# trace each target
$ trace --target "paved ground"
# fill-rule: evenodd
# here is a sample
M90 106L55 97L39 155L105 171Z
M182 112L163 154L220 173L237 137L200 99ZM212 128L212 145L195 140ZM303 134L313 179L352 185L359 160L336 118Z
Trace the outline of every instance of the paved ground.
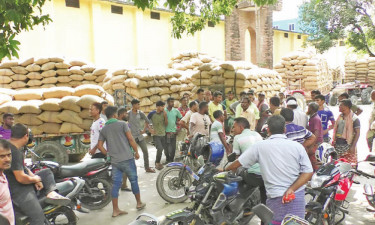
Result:
M152 214L160 217L172 211L185 207L188 203L182 204L167 204L158 194L155 185L157 174L144 173L143 162L142 158L137 161L139 180L142 198L147 205L146 209L138 212L135 208L135 200L133 195L128 192L122 192L119 198L121 208L129 212L129 214L118 218L111 218L112 206L110 205L101 210L92 211L88 214L77 213L79 220L78 224L83 225L101 224L112 225L127 225L143 212ZM363 184L366 183L375 184L375 180L368 180L364 178L356 179L362 183L360 185L354 184L349 195L350 206L349 208L350 214L344 222L343 224L368 225L375 224L374 214L366 211L368 205L364 196L363 195ZM361 135L358 147L358 151L359 159L362 160L367 156L368 150L365 137L368 127L368 120L371 110L371 106L361 106L364 111L360 117L362 127L361 130ZM155 148L149 146L151 164L153 166L156 152ZM364 164L359 168L369 173L373 173L375 169L368 165ZM331 107L336 116L338 113L338 107ZM250 224L259 224L256 220Z

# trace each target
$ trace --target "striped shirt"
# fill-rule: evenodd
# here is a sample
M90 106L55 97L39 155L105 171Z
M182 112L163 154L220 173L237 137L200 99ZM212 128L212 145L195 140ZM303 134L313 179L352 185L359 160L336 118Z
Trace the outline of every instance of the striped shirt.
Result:
M312 133L310 131L303 127L295 124L293 123L288 123L290 124L286 124L286 133L287 139L298 142L298 143L303 144L305 140L311 137L312 135Z

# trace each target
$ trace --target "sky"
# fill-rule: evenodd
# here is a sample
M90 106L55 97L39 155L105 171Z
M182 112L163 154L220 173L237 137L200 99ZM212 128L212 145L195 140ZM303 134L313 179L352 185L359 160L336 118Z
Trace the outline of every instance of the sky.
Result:
M297 18L298 16L298 6L303 3L303 0L283 0L283 4L282 9L281 11L274 11L273 14L273 20L276 21L290 19Z

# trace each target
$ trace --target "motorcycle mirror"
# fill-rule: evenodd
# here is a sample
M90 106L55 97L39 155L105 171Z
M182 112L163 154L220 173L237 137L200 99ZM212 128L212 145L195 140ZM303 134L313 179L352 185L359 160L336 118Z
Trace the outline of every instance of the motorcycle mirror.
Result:
M202 167L204 164L204 158L201 154L198 158L198 162Z
M365 161L370 162L375 162L375 154L370 154L366 157Z
M271 209L270 209L266 206L263 204L259 204L252 208L252 212L258 216L264 224L271 224L274 214Z
M236 153L230 153L232 154L228 155L228 162L234 162L236 159Z

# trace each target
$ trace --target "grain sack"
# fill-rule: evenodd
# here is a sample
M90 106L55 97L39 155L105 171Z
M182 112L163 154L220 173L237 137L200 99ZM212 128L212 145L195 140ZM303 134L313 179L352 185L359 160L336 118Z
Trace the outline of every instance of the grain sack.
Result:
M211 79L200 79L198 80L194 80L193 83L198 86L208 86L212 85Z
M111 86L113 90L118 90L116 89L124 90L125 89L125 85L122 83L118 83L114 84Z
M80 106L77 105L77 101L81 99L80 98L76 96L67 96L62 98L60 104L59 102L59 106L63 109L71 110L79 113L81 110Z
M46 63L41 66L41 70L44 71L46 71L55 69L55 63L53 62L49 62L47 63Z
M25 114L21 115L18 119L18 122L26 125L36 126L44 124L43 123L43 121L42 121L38 118L36 114Z
M29 65L25 68L25 69L30 72L37 72L41 70L41 67L39 65L35 64L31 64Z
M70 60L70 65L75 66L76 66L80 67L85 65L88 64L82 61L76 60L72 60L71 62Z
M56 76L56 71L54 70L48 70L43 72L42 71L41 76L45 78L52 77Z
M145 97L151 96L152 94L147 90L149 89L141 89L127 88L126 90L130 95L135 97L139 99Z
M24 75L28 73L29 71L26 70L25 67L19 66L14 66L16 67L11 67L11 69L14 73L18 74L22 74Z
M22 81L13 81L13 82L9 84L11 88L15 89L20 88L22 88L26 86L26 83Z
M81 71L82 70L86 73L92 73L95 69L95 67L93 66L87 65L85 65L81 67Z
M73 74L69 76L73 81L81 81L85 78L81 75Z
M86 95L82 96L77 102L77 106L78 105L82 108L86 108L86 109L90 108L91 105L96 102L100 103L104 100L102 98L94 95Z
M92 119L90 114L89 109L83 109L80 113L79 111L79 116L83 119Z
M34 136L35 135L39 135L43 134L43 131L39 129L39 126L28 126L29 130L30 128Z
M57 79L58 82L61 83L68 83L73 80L68 76L58 76Z
M238 80L230 79L226 79L225 84L227 86L233 86L240 87L249 88L251 87L251 83L247 80Z
M84 95L93 95L100 96L104 93L104 89L101 87L97 85L96 85L84 84L86 85L82 85L75 88L74 96L78 96L80 97Z
M6 94L4 94L0 93L0 105L1 105L5 103L10 102L12 101L12 97Z
M149 91L152 95L156 95L162 91L163 91L163 89L159 87L152 87L148 89Z
M108 69L96 69L92 72L94 76L100 76L106 74L108 71Z
M58 117L58 115L61 113L59 112L49 111L45 111L43 112L39 115L36 117L42 121L49 123L62 123L62 122Z
M34 63L34 58L28 58L30 59L25 59L19 63L20 66L25 67L33 63Z
M19 110L21 106L26 102L22 101L10 101L12 102L7 102L1 105L0 106L0 112L5 113L19 114Z
M12 82L13 81L11 77L7 76L0 76L0 84L8 84Z
M91 124L92 126L93 120L91 119L84 119L82 123L83 124L78 124L78 126L86 131L87 130L88 132L91 128Z
M137 78L130 78L125 81L125 86L133 88L143 88L148 87L148 83L145 81L141 80ZM114 79L117 77L122 77L120 76L116 76L116 77L112 79ZM111 79L111 84L112 82L112 81Z
M97 77L93 75L91 74L93 73L85 73L85 75L83 77L85 80L92 81L96 79L97 79Z
M69 69L67 70L73 74L80 75L84 75L85 73L84 71L79 68L81 67L75 66L74 66Z
M33 63L40 65L44 64L49 62L49 59L47 58L39 58L34 60L36 61Z
M122 75L117 76L113 77L110 81L111 84L122 83L124 82L127 77L128 76ZM138 79L136 78L132 78L128 80L134 79Z
M68 69L59 69L57 70L56 71L57 75L62 76L68 76L72 74Z
M40 100L30 100L28 101L27 101L20 107L19 112L20 113L37 114L39 114L43 111L40 109L40 105L44 102Z
M207 79L211 78L212 75L208 74L210 73L206 71L198 71L192 75L192 78L199 79Z
M26 77L30 79L42 79L43 78L41 74L38 72L31 72L27 74Z
M81 84L89 84L98 85L96 84L101 85L97 83L94 81L89 81L85 80L81 82L83 83Z
M57 83L57 78L55 77L50 77L42 79L41 83L42 82L44 84L53 84Z
M155 103L156 103L156 102L161 100L161 97L158 95L154 95L150 97L150 100Z
M58 62L60 63L56 63L55 66L57 69L67 69L71 67L71 65L63 62Z
M98 76L96 80L95 78L95 82L99 83L104 81L104 80L106 76L107 75L100 75L102 76Z
M59 129L60 133L66 134L69 133L80 133L84 132L84 130L75 124L66 122L62 124L60 130Z
M61 57L50 57L48 58L50 62L52 62L59 63L64 61L65 60Z
M180 86L178 85L172 85L170 88L170 89L172 92L176 92L180 91Z
M60 120L65 122L69 122L75 124L82 124L83 122L82 118L80 117L78 113L70 110L64 110L56 117Z
M41 90L35 90L37 89L32 90L24 89L25 90L20 90L14 93L13 96L15 100L38 100L42 99L43 94Z
M44 100L40 107L42 110L49 111L60 111L61 109L61 108L59 104L61 103L61 99L55 98L52 98Z
M57 87L55 88L47 89L43 91L43 96L45 99L52 98L62 98L66 96L71 96L74 92L75 90L73 88L67 87Z
M32 87L37 86L41 86L42 84L41 80L30 80L27 82L27 86Z
M27 76L26 75L18 74L14 74L16 75L12 75L10 78L15 81L23 81L27 80Z
M170 95L169 94L165 94L160 96L162 101L166 101L169 97L170 99Z
M18 62L17 61L4 59L4 61L0 63L0 68L10 68L18 65Z
M0 76L10 76L14 74L14 72L10 69L0 69Z
M145 97L145 98L140 99L140 106L146 106L154 104L153 103L149 98Z
M43 124L39 126L38 127L38 131L39 129L42 133L51 134L59 134L60 132L61 124L53 123L45 123Z

